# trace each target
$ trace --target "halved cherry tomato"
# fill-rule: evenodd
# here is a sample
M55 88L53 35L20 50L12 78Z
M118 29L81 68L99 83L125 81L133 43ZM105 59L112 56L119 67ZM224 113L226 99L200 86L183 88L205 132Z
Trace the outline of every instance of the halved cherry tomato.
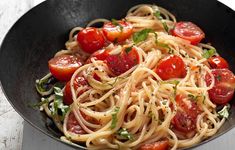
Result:
M155 71L159 76L162 80L167 80L173 78L184 78L186 76L186 72L185 65L183 61L179 56L175 55L171 55L169 56L168 56L159 61L159 63L155 70Z
M110 50L105 49L107 50L102 49L104 50L99 50L95 52L92 54L91 55L87 60L86 63L91 63L91 58L94 58L96 60L105 60L109 54L109 52Z
M129 38L132 34L133 32L133 28L131 24L125 21L117 21L116 23L118 24L114 24L111 22L105 23L103 27L103 32L105 36L107 39L108 40L112 42L120 42L124 41Z
M79 32L77 36L77 40L79 44L83 51L84 51L91 54L92 53L100 49L104 46L105 41L103 36L101 32L96 28L92 27L88 27L84 29Z
M139 57L137 52L135 48L133 46L130 51L128 49L128 53L124 48L120 54L112 55L108 55L106 59L105 60L108 67L112 73L116 76L117 76L127 71L139 63Z
M86 133L79 124L79 122L77 121L73 112L70 112L69 116L68 117L67 126L67 130L73 133L78 134L86 134Z
M64 95L63 98L63 102L67 105L69 105L73 103L72 95L71 91L70 84L71 81L70 81L66 83L65 89L63 95ZM74 88L75 90L82 86L88 85L88 84L85 78L80 76L77 76L74 80ZM82 94L84 91L85 90L83 90L79 92L78 95L78 96Z
M83 65L83 61L79 57L72 55L60 55L62 56L55 57L49 60L48 65L49 65L49 69L52 75L57 79L61 81L69 81L72 75L79 67Z
M212 68L216 69L229 68L229 66L226 60L223 58L219 56L212 56L214 57L210 57L208 60L209 63Z
M232 98L234 94L235 82L235 77L233 73L229 70L225 68L223 69L212 69L212 73L214 77L215 81L215 84L213 88L208 91L210 99L215 103L218 104L225 104L229 102ZM208 87L211 83L211 78L208 73L205 77L205 79Z
M69 116L68 117L67 126L67 130L73 133L78 134L86 134L86 131L83 130L76 118L73 112L70 112ZM86 115L82 112L80 111L81 114L85 120L91 123L95 124L99 124L99 121L94 118L91 117Z
M177 112L175 116L174 117L171 122L174 128L175 129L181 132L186 133L193 131L196 129L196 122L197 116L201 113L200 109L195 102L194 102L186 97L184 97L181 95L177 95L176 98L177 108Z
M172 32L173 35L189 41L190 41L192 45L193 44L195 45L199 43L204 37L205 39L205 35L204 33L198 26L191 22L182 22L184 21L176 23L175 27Z
M163 141L158 141L150 144L146 144L140 147L138 150L168 150L169 146L169 141L167 140L161 140Z

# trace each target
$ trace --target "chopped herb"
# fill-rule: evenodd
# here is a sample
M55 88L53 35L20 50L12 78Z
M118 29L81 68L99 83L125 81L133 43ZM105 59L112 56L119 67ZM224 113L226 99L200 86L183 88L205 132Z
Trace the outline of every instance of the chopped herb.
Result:
M126 128L120 128L122 129L118 130L118 136L119 134L122 138L130 140L133 140L133 135L126 130Z
M169 46L167 44L159 42L156 43L156 44L161 47L165 48L169 48Z
M117 119L117 115L119 111L120 108L118 107L116 107L112 113L112 120L111 125L111 129L114 129L116 127Z
M190 94L188 94L188 97L192 99L196 98L195 97L194 95Z
M69 109L69 106L63 104L63 93L60 87L55 86L54 89L55 97L52 107L53 105L52 110L52 115L61 115L63 118Z
M40 107L45 104L49 103L49 100L44 98L41 99L43 100L38 103L31 105L29 106L33 108Z
M127 54L132 50L133 46L129 46L131 47L127 47L125 50L125 51Z
M153 119L153 120L157 121L156 117L151 110L148 115L148 117Z
M169 32L169 28L166 23L167 22L163 22L162 20L162 24L166 32Z
M221 109L218 113L219 117L226 118L227 120L229 116L229 112L228 112L230 108L230 107L229 103L228 105L225 105L222 110Z
M111 19L112 24L116 26L119 26L120 30L123 31L123 26L121 24L120 25L116 19Z
M221 81L221 77L222 79L221 75L217 75L219 76L216 76L216 79L219 81Z
M205 101L206 97L207 96L203 95L203 104L205 104Z
M154 14L154 16L158 18L160 20L162 20L163 19L161 15L160 11L156 11Z
M162 84L173 84L174 85L173 90L174 88L174 95L176 95L177 88L177 84L178 85L180 81L176 80L172 80L168 81L163 81Z
M164 101L161 101L163 105L166 105L167 104L167 100L162 100Z
M176 82L175 81L175 86L173 87L174 91L174 95L176 95L177 89L177 87L179 83L179 81L175 80Z
M115 19L111 19L112 24L116 26L119 26L119 24L117 20Z
M174 52L174 50L170 48L168 44L163 43L159 42L157 42L156 45L160 46L160 47L168 49L168 54L173 54Z
M198 95L196 96L192 94L188 94L188 97L192 100L197 101L199 97L203 97L204 98L206 96L202 96Z
M203 52L202 56L207 59L213 56L214 54L215 56L216 50L214 49L210 49L208 50L204 50L204 54Z
M156 33L151 29L144 29L140 31L133 34L133 40L135 44L136 44L147 39L149 33ZM156 34L155 35L156 37Z

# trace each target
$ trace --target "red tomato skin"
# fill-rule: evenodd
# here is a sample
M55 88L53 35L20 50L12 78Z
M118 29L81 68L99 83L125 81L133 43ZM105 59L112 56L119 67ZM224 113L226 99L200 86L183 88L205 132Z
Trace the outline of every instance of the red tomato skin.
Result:
M222 69L212 69L212 73L214 77L215 81L215 84L213 88L208 91L209 95L210 98L213 103L221 105L224 104L228 103L233 97L234 93L235 81L235 77L233 73L229 70L226 68ZM211 78L208 73L205 77L206 83L208 87L211 83Z
M73 102L72 95L71 91L70 84L71 81L69 81L68 83L67 81L67 85L66 83L65 89L63 93L64 97L63 95L63 100L64 104L69 105L71 105ZM74 89L76 90L78 87L88 85L88 84L85 78L80 76L79 76L75 78L74 81ZM84 91L80 91L78 94L78 96L82 94Z
M169 148L169 141L167 140L161 140L163 141L158 141L154 143L148 144L146 144L140 147L138 150L168 150Z
M196 128L196 121L197 117L201 112L200 108L198 107L196 103L189 99L181 95L176 95L176 99L177 107L178 109L176 114L173 118L171 122L173 126L173 128L180 132L187 133L194 131ZM191 105L187 105L188 102ZM186 103L185 101L187 101L187 103Z
M186 76L186 72L185 65L182 59L178 56L174 55L169 55L171 56L168 56L159 61L159 63L155 70L155 71L159 76L162 80L166 80L174 78L184 78Z
M69 55L60 55L62 56L55 57L49 60L48 63L49 69L51 73L54 77L60 81L69 81L74 72L81 66L83 65L83 61L79 58L77 56Z
M120 75L125 72L127 71L139 63L139 56L137 50L134 48L133 48L127 53L124 48L120 54L113 55L109 55L105 60L108 67L112 73L116 76Z
M129 38L132 35L133 31L133 27L131 23L124 21L116 21L118 22L119 26L115 25L111 22L105 23L103 27L103 32L107 40L111 42L122 42ZM122 26L122 29L120 29L120 27L121 26Z
M77 36L77 40L79 44L83 51L91 54L100 49L104 46L105 42L105 40L102 34L102 32L101 32L96 28L90 27L88 27L84 29L79 32Z
M191 42L191 44L195 45L199 43L204 37L205 39L205 34L198 26L191 22L182 22L184 21L176 23L175 27L172 31L172 33L173 35L189 41Z
M226 60L223 58L219 56L212 56L214 57L210 57L208 60L208 61L210 65L213 69L218 69L229 68L229 66Z
M86 63L91 63L91 58L94 58L96 60L102 60L102 61L106 59L108 57L109 53L110 50L106 49L106 51L104 48L103 50L99 50L95 52L92 54L91 55L87 60Z
M86 133L79 124L79 122L77 121L73 112L70 112L69 117L68 115L67 130L69 131L76 134L86 134Z
M69 131L76 134L86 134L86 131L83 130L76 118L73 112L70 112L69 117L68 115L67 130ZM88 116L81 111L80 112L81 114L85 120L91 123L95 124L99 124L99 121L94 118L93 118L89 116Z

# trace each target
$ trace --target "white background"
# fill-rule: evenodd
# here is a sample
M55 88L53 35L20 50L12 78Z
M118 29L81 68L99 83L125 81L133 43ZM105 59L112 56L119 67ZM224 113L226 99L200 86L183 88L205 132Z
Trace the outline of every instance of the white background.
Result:
M54 141L32 128L27 124L24 126L24 122L22 118L17 114L7 101L5 97L2 92L1 87L0 88L0 150L32 150L55 149L60 150L64 149L68 149L63 145L58 147L58 143ZM44 0L0 0L0 44L2 40L7 32L17 19L30 9ZM197 148L197 150L202 149L211 149L218 150L222 149L231 150L235 149L235 129L231 130L231 131L207 144L206 144L201 147ZM219 0L224 3L235 10L235 0ZM23 135L23 127L24 129L24 139L22 143ZM23 142L23 148L21 147Z

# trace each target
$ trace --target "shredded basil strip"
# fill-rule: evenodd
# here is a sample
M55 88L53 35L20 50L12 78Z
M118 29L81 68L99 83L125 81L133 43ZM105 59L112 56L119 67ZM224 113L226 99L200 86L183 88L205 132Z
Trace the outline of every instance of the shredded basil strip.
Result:
M166 23L167 22L162 21L162 24L166 32L169 32L169 28Z
M49 103L49 100L44 98L41 99L43 100L35 104L31 105L29 105L33 108L40 107L45 104Z
M130 140L133 140L133 135L126 130L126 128L120 128L122 129L118 130L118 136L119 134L122 138Z
M208 50L204 50L204 54L203 52L202 56L207 59L213 56L214 54L215 56L216 50L214 49L210 49Z
M229 104L227 105L226 105L222 108L224 109L221 109L218 113L219 117L226 118L227 120L229 116L229 112L230 106Z
M139 44L138 43L147 39L149 33L156 33L151 29L144 29L140 31L133 34L133 40L135 44ZM156 34L155 35L156 37Z
M111 125L111 129L114 129L116 127L117 121L117 115L119 111L120 108L118 107L116 107L112 113L112 120Z
M163 26L165 31L168 32L169 32L169 28L166 23L167 22L163 21L163 17L161 15L160 11L156 11L154 14L154 16L160 20Z
M161 47L164 48L168 49L168 54L173 54L174 52L174 50L170 48L168 44L162 43L157 41L156 44Z
M54 89L55 97L52 109L52 115L61 115L63 118L68 111L69 109L69 106L63 104L63 93L60 87L55 86ZM62 114L59 113L61 112Z
M160 11L156 11L154 14L154 16L158 18L160 20L162 20L163 19L161 15Z

